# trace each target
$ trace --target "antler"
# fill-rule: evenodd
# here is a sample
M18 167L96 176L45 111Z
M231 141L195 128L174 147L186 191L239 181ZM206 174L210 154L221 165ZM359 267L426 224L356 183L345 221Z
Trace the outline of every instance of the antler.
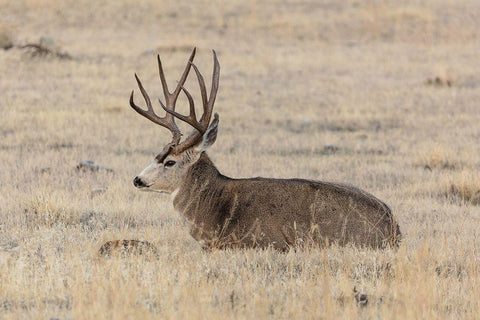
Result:
M195 113L195 108L193 99L190 93L182 85L181 88L187 96L189 102L190 112L188 117L178 113L174 110L170 110L162 106L166 112L187 123L196 129L196 130L179 145L173 148L173 153L179 153L198 143L202 138L208 128L212 114L215 101L219 86L220 66L217 57L216 52L212 50L213 54L214 64L212 79L212 85L210 95L207 101L206 84L196 65L191 62L189 63L195 70L199 84L202 98L203 108L203 113L199 121L197 119ZM218 120L218 114L215 114L215 118Z
M181 137L181 133L175 122L172 114L168 113L163 117L159 117L154 111L149 97L137 75L135 74L136 81L147 105L148 110L141 109L141 108L134 104L133 97L134 92L133 89L130 98L130 106L137 112L151 121L164 127L170 130L173 136L171 145L177 145L180 141ZM185 82L191 67L196 52L196 48L194 48L182 76L177 85L176 89L171 93L169 92L159 54L157 57L159 70L159 75L161 80L166 103L168 110L175 110L175 104L180 92L181 88Z
M130 106L137 112L148 119L170 130L173 136L172 142L166 145L159 157L163 157L171 151L178 154L199 142L209 125L218 89L220 68L218 60L215 52L213 49L214 63L211 92L207 101L206 87L204 80L196 65L192 64L196 52L196 48L194 48L186 67L175 89L172 93L169 92L160 58L161 57L157 56L160 77L165 98L165 106L159 98L159 103L166 112L165 117L159 117L153 109L150 99L137 75L135 74L136 81L147 105L147 111L135 105L133 98L133 90L130 97ZM196 117L194 102L191 95L184 86L187 77L192 66L194 68L199 84L202 98L203 108L203 113L199 121ZM180 91L184 92L189 102L190 111L188 116L183 115L175 111L175 105L179 95ZM196 129L196 130L180 144L181 133L174 120L175 117L187 123ZM214 116L218 121L218 113Z

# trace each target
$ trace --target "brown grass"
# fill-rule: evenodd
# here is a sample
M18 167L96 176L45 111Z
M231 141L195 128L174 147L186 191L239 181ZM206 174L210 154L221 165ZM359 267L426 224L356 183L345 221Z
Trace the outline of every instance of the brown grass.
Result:
M443 183L442 188L445 195L453 200L457 200L469 202L474 205L480 205L480 175L478 171L473 172L471 171L464 170L447 179Z
M479 187L479 124L480 78L478 70L478 23L480 10L476 1L408 1L398 2L372 1L273 2L237 1L221 2L135 1L131 0L104 2L37 0L12 1L0 0L1 26L9 26L16 46L34 42L43 37L53 38L61 52L68 52L73 59L31 57L18 48L0 51L1 87L0 121L0 314L5 319L31 318L92 319L106 318L261 319L375 318L388 319L476 319L480 313L480 274L477 254L480 207L472 201ZM326 250L311 248L282 254L272 251L202 251L188 234L188 228L172 207L168 196L137 192L130 182L170 138L168 133L135 114L128 106L128 95L136 85L132 74L137 71L149 92L161 95L154 54L161 53L169 83L174 84L193 46L198 46L198 65L207 75L212 66L210 49L217 49L221 66L221 83L215 110L221 115L218 141L209 154L223 173L232 176L300 177L351 183L377 195L393 208L405 237L398 252L378 252L336 247ZM122 255L104 259L97 254L102 244L113 239L137 239L155 244L158 256ZM76 170L79 161L88 159L115 172ZM427 86L425 81L436 76L455 79L454 86ZM186 85L198 100L198 88L192 77ZM366 294L367 304L358 302Z
M447 146L437 145L433 145L429 149L423 148L418 152L418 156L417 165L424 168L428 170L439 169L452 169L450 170L461 169L464 165L465 157L462 157L462 155L458 155L453 149Z

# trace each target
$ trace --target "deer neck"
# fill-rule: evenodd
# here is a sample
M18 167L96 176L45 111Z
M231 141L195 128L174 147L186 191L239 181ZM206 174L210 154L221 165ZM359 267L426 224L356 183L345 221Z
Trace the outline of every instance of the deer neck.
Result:
M219 196L224 185L223 181L228 178L221 175L213 163L204 151L199 159L190 168L186 176L180 186L172 195L174 208L182 214L189 220L194 221L198 219L200 214L202 216L216 206L216 202L220 201Z

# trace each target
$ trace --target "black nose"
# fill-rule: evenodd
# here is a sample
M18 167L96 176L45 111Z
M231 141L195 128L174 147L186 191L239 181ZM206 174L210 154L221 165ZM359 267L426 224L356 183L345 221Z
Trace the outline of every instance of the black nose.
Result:
M134 186L138 188L139 187L145 187L145 183L138 177L135 177L133 181Z

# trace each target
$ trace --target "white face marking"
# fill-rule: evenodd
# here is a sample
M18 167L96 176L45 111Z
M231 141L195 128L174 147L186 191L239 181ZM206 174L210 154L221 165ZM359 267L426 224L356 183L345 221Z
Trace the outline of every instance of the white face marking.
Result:
M144 191L164 192L170 194L178 188L179 188L191 165L197 161L201 154L193 151L193 149L189 149L178 155L172 154L168 155L161 164L156 160L148 165L137 177L136 184L137 188ZM138 178L141 183L138 183Z
M152 171L156 171L155 170L159 165L158 163L154 162L153 162L145 168L138 176L141 178L147 178L152 175Z

